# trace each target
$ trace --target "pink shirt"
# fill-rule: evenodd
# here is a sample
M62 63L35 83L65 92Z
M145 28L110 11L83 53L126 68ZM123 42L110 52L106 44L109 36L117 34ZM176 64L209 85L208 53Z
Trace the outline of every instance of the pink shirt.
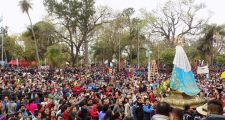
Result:
M29 104L26 106L27 110L31 112L33 114L35 113L33 112L37 109L38 109L36 104L34 103L30 103L32 104Z

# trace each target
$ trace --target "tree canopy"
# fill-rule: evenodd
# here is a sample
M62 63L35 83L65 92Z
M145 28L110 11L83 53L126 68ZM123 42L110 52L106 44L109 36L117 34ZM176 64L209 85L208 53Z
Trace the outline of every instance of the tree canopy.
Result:
M225 29L224 25L222 25L218 26L214 24L215 25L206 25L203 30L202 33L203 31L204 36L199 39L199 46L196 48L198 49L200 53L207 62L210 65L212 61L212 58L218 54L224 47L224 43Z
M65 49L63 45L51 45L53 46L49 46L46 53L45 54L45 55L47 59L48 65L50 65L52 67L62 67L66 65L66 63L69 59L69 54L66 52L62 50Z
M184 48L190 61L194 61L197 59L205 59L209 65L216 62L221 63L224 51L224 25L210 24L207 23L209 17L205 18L199 17L199 13L206 7L203 3L198 4L193 0L168 0L157 8L150 11L142 9L138 12L133 8L126 8L120 11L116 11L104 6L98 6L95 4L95 0L44 0L43 3L48 13L47 19L38 22L33 25L28 11L33 8L30 0L21 0L19 4L23 13L27 14L30 21L30 25L20 36L10 36L6 39L10 39L6 45L15 46L11 48L7 48L6 53L9 54L9 58L21 57L30 61L39 59L43 61L48 57L48 62L52 67L54 66L61 67L62 61L68 61L72 67L79 64L82 60L87 65L91 62L105 64L107 60L109 66L111 63L118 64L121 59L125 61L127 65L146 65L148 60L145 52L149 49L152 51L151 59L156 59L161 62L161 63L171 67L174 54L175 44L175 38L179 36L185 38L185 43ZM64 56L59 56L53 53L55 52L60 55L65 52L70 60L64 58ZM21 51L13 53L14 49ZM17 44L18 41L23 44Z

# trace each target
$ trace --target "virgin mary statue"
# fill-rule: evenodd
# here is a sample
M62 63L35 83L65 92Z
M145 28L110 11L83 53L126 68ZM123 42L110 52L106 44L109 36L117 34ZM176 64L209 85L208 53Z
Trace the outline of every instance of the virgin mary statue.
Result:
M174 65L172 74L170 82L170 88L173 90L183 93L187 94L185 95L193 96L197 95L200 91L200 90L197 86L194 76L191 70L191 66L188 59L186 54L182 46L183 38L182 40L179 36L176 41L177 41L176 52L173 62L173 66Z

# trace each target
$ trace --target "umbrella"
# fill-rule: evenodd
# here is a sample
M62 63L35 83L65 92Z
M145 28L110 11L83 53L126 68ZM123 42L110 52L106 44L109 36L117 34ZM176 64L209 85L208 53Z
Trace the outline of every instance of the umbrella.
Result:
M222 73L220 78L222 79L225 78L225 72Z
M19 62L20 66L25 67L27 67L29 63L25 60L20 60Z
M16 60L12 60L7 64L13 65L17 65L17 64Z

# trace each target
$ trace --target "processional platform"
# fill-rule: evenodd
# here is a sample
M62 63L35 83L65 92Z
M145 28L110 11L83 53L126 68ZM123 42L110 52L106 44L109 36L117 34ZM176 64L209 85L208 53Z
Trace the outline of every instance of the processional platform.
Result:
M171 92L169 97L162 98L161 101L162 102L166 102L170 104L172 106L170 107L184 109L185 105L189 105L191 108L195 108L205 104L206 100L204 98L197 96L190 96L180 92L174 91Z

